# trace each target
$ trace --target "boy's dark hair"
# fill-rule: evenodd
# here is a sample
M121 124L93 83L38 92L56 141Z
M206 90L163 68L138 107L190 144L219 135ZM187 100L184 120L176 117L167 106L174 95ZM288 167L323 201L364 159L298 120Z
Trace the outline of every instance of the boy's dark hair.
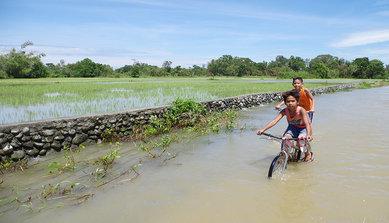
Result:
M300 80L303 84L303 78L301 77L295 77L292 79L292 83L296 82L294 81L296 80Z
M298 102L300 97L300 96L299 92L295 90L291 90L291 91L284 92L282 95L284 101L286 104L286 99L290 96L294 97Z

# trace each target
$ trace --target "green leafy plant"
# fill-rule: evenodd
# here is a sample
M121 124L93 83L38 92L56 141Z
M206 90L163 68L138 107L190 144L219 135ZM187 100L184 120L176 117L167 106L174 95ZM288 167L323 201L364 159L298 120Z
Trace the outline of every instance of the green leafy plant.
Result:
M110 167L111 167L114 162L117 158L120 158L119 153L117 149L113 149L105 155L103 156L98 158L95 163L98 164L102 165L104 170L106 170Z
M3 173L7 171L12 171L19 170L23 171L28 168L28 161L25 157L24 159L15 162L10 159L6 160L0 163L0 173Z
M106 128L108 129L105 129L101 135L103 143L104 142L111 142L115 140L117 138L115 133L114 129L110 128Z
M54 161L49 163L47 168L49 173L61 172L62 170L62 164L58 162Z
M372 83L364 82L360 82L362 83L359 83L358 87L364 89L371 88L372 87Z
M3 173L3 171L7 170L11 168L14 162L12 160L8 160L6 161L5 161L1 163L0 164L0 172Z
M40 197L46 199L50 197L58 196L62 196L71 194L77 187L78 189L81 184L77 182L73 182L65 181L53 185L53 184L42 185L42 189L40 195ZM81 185L84 187L85 187L85 185Z
M64 156L64 161L63 163L55 161L49 163L47 167L49 173L60 173L68 171L74 171L76 166L76 163L73 150L69 149L65 149Z

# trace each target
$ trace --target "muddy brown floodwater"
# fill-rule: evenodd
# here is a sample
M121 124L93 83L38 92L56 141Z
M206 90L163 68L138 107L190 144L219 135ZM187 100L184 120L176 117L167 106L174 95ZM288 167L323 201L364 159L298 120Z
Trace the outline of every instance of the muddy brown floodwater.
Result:
M122 181L94 191L94 196L80 205L57 207L59 203L50 203L53 208L44 208L40 211L29 211L23 208L0 215L0 222L64 222L91 222L96 223L119 222L165 223L230 222L363 222L389 222L389 136L389 87L379 88L336 93L316 97L316 110L313 127L315 140L311 143L317 159L312 163L290 164L282 179L267 179L267 170L272 159L279 149L279 143L256 135L252 128L262 126L276 115L271 105L264 106L242 111L239 121L240 126L246 123L246 130L205 136L192 140L188 143L175 144L170 148L171 154L178 153L177 157L164 162L160 159L155 159L144 162L139 170L141 175L133 181ZM7 175L4 182L22 187L42 184L50 182L50 177L41 177L43 170L37 165L24 172ZM119 165L134 161L143 155L129 144L124 146L129 151L119 159ZM276 134L281 134L286 125L283 120L279 125L268 131ZM89 152L95 149L103 150L100 145L95 148L86 148Z

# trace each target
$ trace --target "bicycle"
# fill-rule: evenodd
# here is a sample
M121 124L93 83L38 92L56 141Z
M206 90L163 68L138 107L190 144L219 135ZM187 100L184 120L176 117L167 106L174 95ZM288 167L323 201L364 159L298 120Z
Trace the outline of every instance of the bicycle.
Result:
M308 140L304 139L293 138L289 139L284 139L280 137L275 136L271 134L266 133L262 133L262 136L263 135L273 138L277 140L281 140L281 150L277 156L273 159L268 172L268 178L271 178L276 171L280 171L281 176L287 167L288 162L297 162L301 161L305 159L305 152L307 151L311 152L311 147ZM304 145L297 146L297 141L300 140L300 143Z

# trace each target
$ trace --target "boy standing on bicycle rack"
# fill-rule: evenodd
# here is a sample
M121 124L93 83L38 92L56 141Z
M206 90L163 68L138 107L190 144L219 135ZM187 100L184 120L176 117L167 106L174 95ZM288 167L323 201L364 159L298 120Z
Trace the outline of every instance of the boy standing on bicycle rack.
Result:
M303 80L302 77L296 77L292 79L292 83L295 90L298 91L300 96L299 101L299 106L304 108L308 113L308 116L312 124L313 114L315 109L315 105L312 93L307 89L304 86ZM279 110L282 104L284 104L284 101L282 101L276 105L275 108L275 109Z
M263 128L258 130L256 134L260 135L275 125L285 116L286 116L288 122L288 126L283 135L283 140L287 140L293 138L298 138L297 142L299 147L301 148L304 141L306 139L310 141L312 140L312 130L307 111L303 108L298 105L300 95L298 91L292 90L282 94L283 100L286 106L276 117ZM311 151L305 151L305 161L311 161L313 155Z

